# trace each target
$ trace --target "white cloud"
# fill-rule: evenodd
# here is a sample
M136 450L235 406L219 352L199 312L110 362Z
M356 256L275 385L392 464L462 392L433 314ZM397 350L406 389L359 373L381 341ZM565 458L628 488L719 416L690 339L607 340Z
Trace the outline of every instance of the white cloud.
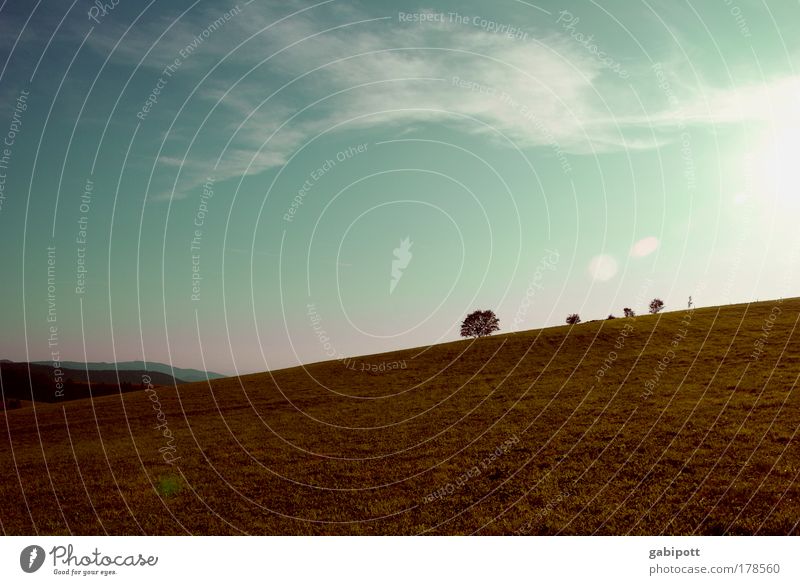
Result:
M679 124L732 124L744 121L774 121L776 115L798 118L799 86L797 78L785 78L735 89L690 88L675 78L672 85L682 93L680 102L666 103L660 94L661 106L644 113L634 92L588 53L562 34L541 32L523 40L512 40L470 26L410 24L383 20L357 23L369 17L350 8L327 6L328 11L309 10L282 21L231 54L238 43L299 8L295 5L277 8L251 4L214 34L184 64L169 88L170 93L183 75L195 82L225 57L224 73L205 80L197 95L217 109L207 124L216 137L209 148L189 153L194 164L180 168L186 175L196 166L205 170L220 161L214 176L221 180L255 174L284 164L300 146L333 127L352 129L389 125L404 133L413 125L436 120L505 144L501 134L523 147L549 146L571 155L658 147L676 138ZM154 49L147 64L161 68L220 12L208 10L188 15L177 22L165 17L144 24L117 49L117 58L136 63L167 27L173 26ZM112 48L120 32L105 28L89 41L101 52ZM631 79L652 89L656 84L654 73L648 68ZM183 153L170 152L162 161L166 164L182 159ZM195 185L205 179L186 177L188 184ZM189 116L182 124L199 123Z
M286 50L269 68L258 70L233 87L211 86L202 95L215 102L223 98L217 107L233 116L235 136L232 142L241 154L260 152L247 174L255 174L284 161L302 144L334 126L350 129L387 125L404 132L411 123L436 121L454 124L464 131L505 143L507 137L522 147L553 146L569 154L655 146L652 140L626 139L613 124L596 125L596 108L603 102L593 87L602 67L557 36L541 41L513 41L478 30L451 31L446 43L440 42L445 30L379 25L326 34ZM272 43L286 46L310 31L308 21L280 27L272 36ZM266 87L275 92L275 70L284 74L289 86L266 103ZM233 176L242 172L242 162L229 166L225 155L223 175ZM321 100L295 119L287 121L302 108L317 100Z
M725 125L757 123L781 127L785 125L800 122L800 76L786 76L727 88L705 87L682 87L680 96L672 92L672 106L654 110L646 115L620 116L616 121L624 127L648 127L657 130L671 129L681 125L687 126L710 125Z

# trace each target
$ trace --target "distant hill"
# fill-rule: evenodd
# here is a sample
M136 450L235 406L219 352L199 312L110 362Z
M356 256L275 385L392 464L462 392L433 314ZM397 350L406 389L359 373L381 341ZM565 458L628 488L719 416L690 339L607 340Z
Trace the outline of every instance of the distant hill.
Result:
M78 369L62 366L59 374L51 363L38 363L14 362L3 360L0 364L0 380L4 397L9 408L16 407L21 401L56 402L102 396L145 389L150 383L154 386L173 386L184 382L160 371L150 370L90 370L88 375L85 369Z
M204 381L208 379L217 379L227 377L227 375L188 368L179 368L157 362L130 361L116 362L116 369L123 371L140 371L158 372L172 376L181 381L188 382ZM91 362L87 363L66 361L61 363L63 367L78 370L115 370L115 364L112 362ZM31 363L46 365L50 362L42 361Z

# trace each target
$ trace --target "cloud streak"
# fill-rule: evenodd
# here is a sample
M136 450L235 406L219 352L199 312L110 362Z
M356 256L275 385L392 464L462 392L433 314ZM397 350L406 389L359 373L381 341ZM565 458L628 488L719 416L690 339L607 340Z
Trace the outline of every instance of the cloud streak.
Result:
M511 142L522 148L553 147L566 154L577 155L657 148L672 141L679 127L765 121L774 119L775 110L798 120L798 78L782 78L732 89L690 88L674 81L684 94L680 100L656 99L653 109L645 110L640 95L656 88L658 83L652 69L632 70L631 80L623 81L552 23L551 30L532 31L526 39L511 39L480 28L450 24L400 23L396 19L375 17L339 6L304 11L289 17L298 7L254 9L250 5L225 24L225 34L214 34L181 66L185 84L196 83L215 67L225 74L209 75L195 93L205 111L213 111L202 130L215 136L213 147L194 145L189 153L187 140L176 141L158 162L168 167L177 167L182 179L177 196L202 182L210 165L219 181L253 175L284 165L297 150L325 132L383 127L398 133L413 132L413 126L431 122L444 123L502 145ZM174 19L176 15L151 19L117 49L115 59L136 62L160 39L144 66L161 68L219 13L206 9ZM92 47L101 52L111 50L120 31L109 29L91 39ZM201 120L188 116L174 131L191 137ZM646 87L644 92L633 89L636 84Z

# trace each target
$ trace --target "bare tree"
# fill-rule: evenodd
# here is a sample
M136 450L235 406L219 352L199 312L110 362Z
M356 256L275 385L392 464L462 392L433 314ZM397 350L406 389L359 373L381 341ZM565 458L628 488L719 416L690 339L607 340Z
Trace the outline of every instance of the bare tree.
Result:
M499 330L499 320L492 310L477 310L467 316L462 323L460 332L462 337L472 337L476 338L486 336Z
M576 313L575 314L571 314L567 316L566 321L566 323L571 325L575 325L581 322L580 316Z

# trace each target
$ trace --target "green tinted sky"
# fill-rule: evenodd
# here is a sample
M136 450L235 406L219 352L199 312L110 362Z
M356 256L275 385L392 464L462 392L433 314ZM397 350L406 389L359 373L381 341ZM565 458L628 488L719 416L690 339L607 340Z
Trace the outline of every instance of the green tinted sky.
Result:
M476 308L495 308L504 331L560 324L569 311L587 320L620 313L625 305L643 312L650 297L661 296L670 310L682 309L691 294L699 306L796 295L800 281L796 265L800 135L797 64L800 9L795 2L726 2L366 2L136 3L123 0L104 14L87 2L6 2L0 11L0 132L7 139L0 224L3 358L47 359L55 348L63 359L171 361L180 366L244 372L455 339L462 316ZM58 346L48 347L48 246L55 246L55 312ZM410 258L391 288L393 253L409 237ZM77 293L80 254L85 256L86 288ZM90 202L82 199L88 179L94 185ZM76 243L85 216L86 244ZM193 269L202 278L193 294Z

